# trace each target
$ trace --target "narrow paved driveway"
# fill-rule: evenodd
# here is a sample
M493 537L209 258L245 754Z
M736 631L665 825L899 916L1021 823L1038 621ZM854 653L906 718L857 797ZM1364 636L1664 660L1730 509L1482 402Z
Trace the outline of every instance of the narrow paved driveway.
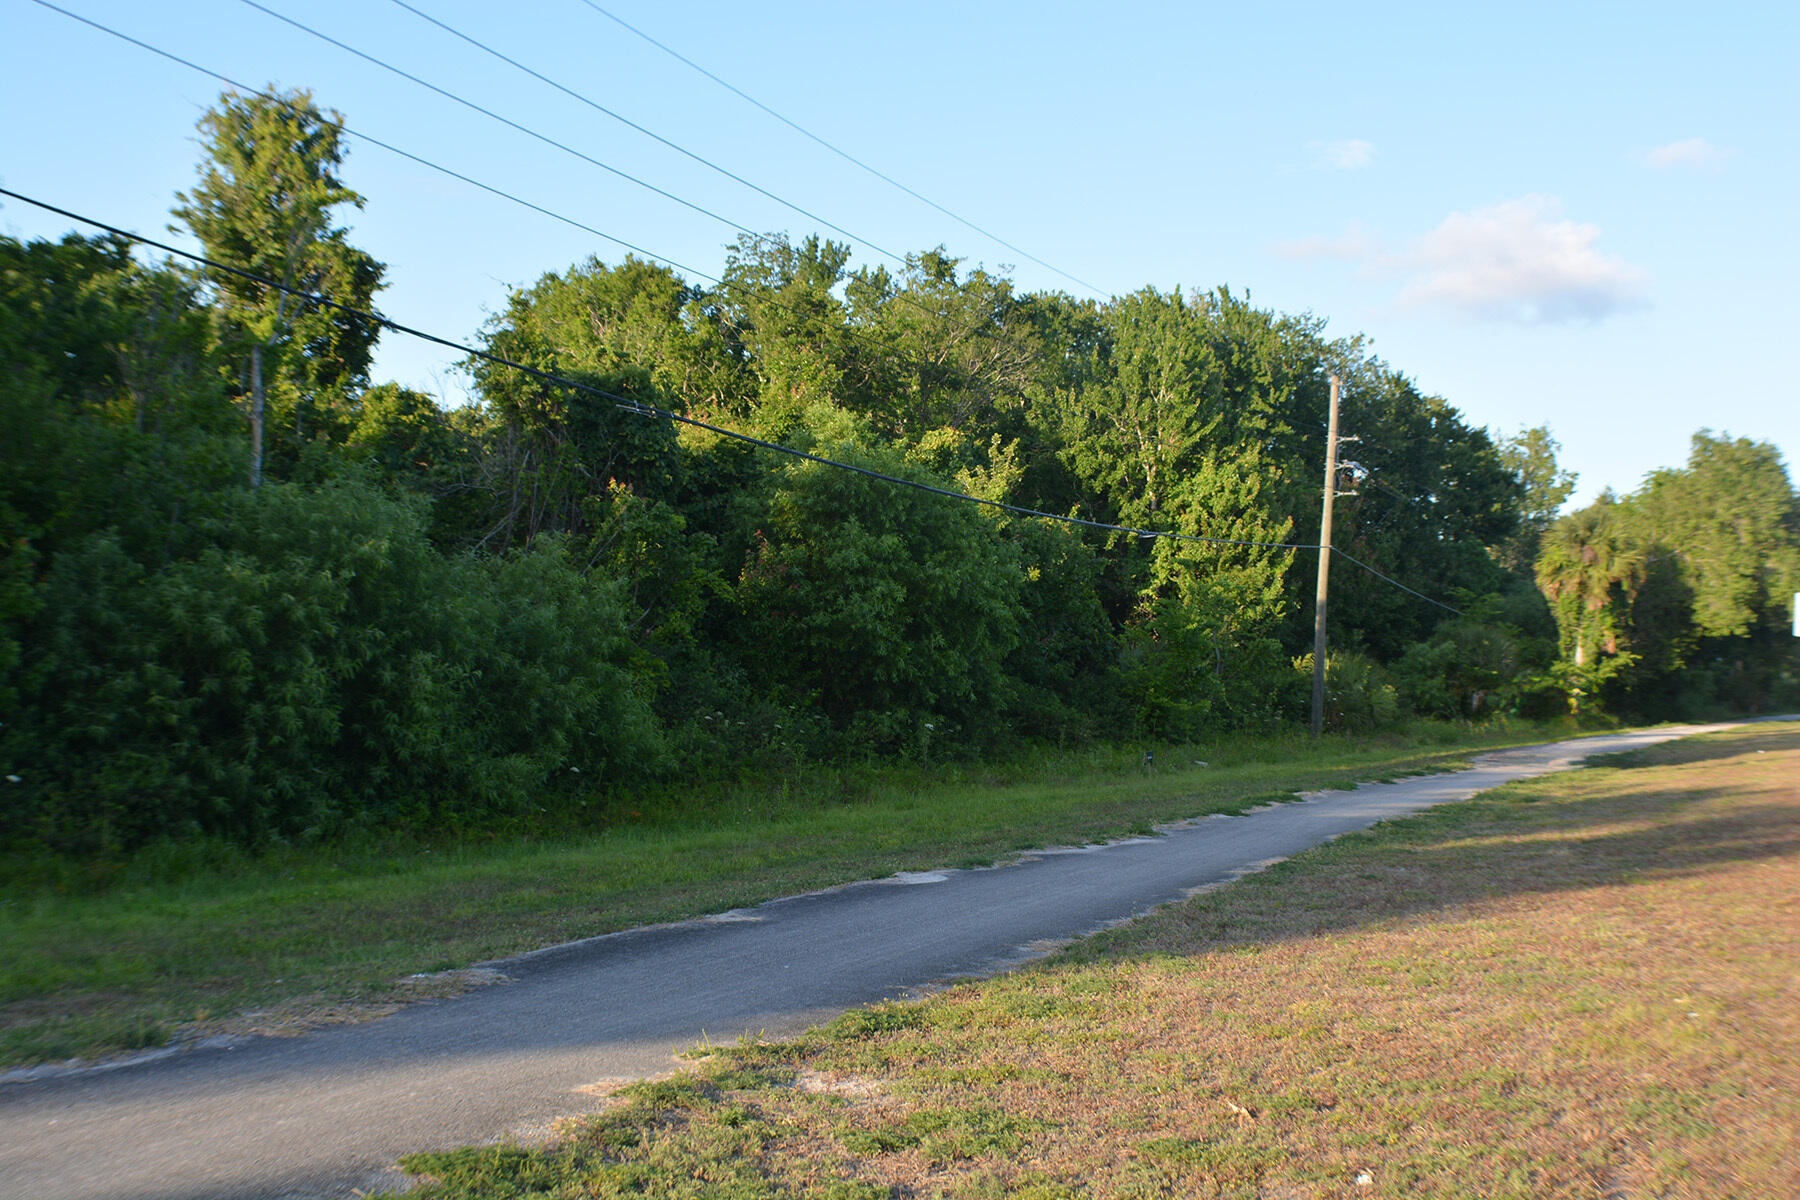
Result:
M1336 792L1242 816L1206 818L1148 837L1093 848L1035 853L1007 867L903 876L790 898L718 917L600 937L496 963L514 982L411 1008L383 1020L286 1039L249 1039L103 1070L0 1082L0 1195L38 1200L344 1196L401 1182L393 1160L408 1151L531 1136L561 1117L587 1110L608 1083L668 1071L678 1053L704 1038L729 1042L744 1033L790 1034L840 1011L951 978L986 973L1027 959L1055 942L1094 930L1350 831L1519 779L1568 768L1585 757L1723 727L1689 725L1492 753L1468 771Z

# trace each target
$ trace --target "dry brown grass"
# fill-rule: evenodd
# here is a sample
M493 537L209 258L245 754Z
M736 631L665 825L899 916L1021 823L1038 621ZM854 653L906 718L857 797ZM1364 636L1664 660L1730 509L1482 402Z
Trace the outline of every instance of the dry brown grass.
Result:
M736 1048L707 1060L688 1102L615 1114L553 1153L569 1194L609 1195L631 1183L661 1195L895 1197L1781 1197L1800 1196L1800 729L1762 725L1642 753L1626 764L1546 778L1354 836L1075 947L1049 964L919 1002L856 1012L798 1044ZM513 1194L460 1183L448 1172L441 1195Z

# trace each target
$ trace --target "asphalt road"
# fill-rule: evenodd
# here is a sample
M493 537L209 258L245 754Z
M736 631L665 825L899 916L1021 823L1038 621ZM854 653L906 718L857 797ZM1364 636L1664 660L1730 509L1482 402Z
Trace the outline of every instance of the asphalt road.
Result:
M743 1034L789 1035L841 1011L957 977L986 974L1029 959L1060 942L1125 919L1350 831L1519 779L1570 768L1586 757L1724 727L1687 725L1492 753L1468 771L1338 791L1236 817L1208 817L1150 837L1088 848L1041 852L1004 867L911 875L851 885L701 920L599 937L492 964L514 980L447 1000L414 1005L382 1020L290 1038L241 1039L105 1068L0 1079L0 1196L53 1200L157 1200L161 1198L342 1197L403 1182L392 1164L401 1153L538 1135L560 1118L593 1109L595 1096L620 1080L662 1074L700 1040L731 1041Z

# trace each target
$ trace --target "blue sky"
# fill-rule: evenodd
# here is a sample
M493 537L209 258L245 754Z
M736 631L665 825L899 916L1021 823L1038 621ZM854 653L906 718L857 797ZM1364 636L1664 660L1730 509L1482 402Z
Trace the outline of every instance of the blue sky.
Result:
M1800 388L1791 361L1800 306L1800 6L1789 4L1204 4L681 2L600 0L604 7L816 133L978 225L1105 293L1227 285L1280 312L1314 312L1335 335L1367 334L1374 352L1499 435L1547 423L1580 477L1577 499L1635 488L1647 471L1684 463L1691 433L1703 427L1775 443L1793 473L1800 450ZM835 157L577 0L408 0L421 10L873 244L901 254L942 244L972 265L1008 266L1021 288L1086 291ZM62 6L252 85L306 86L356 128L711 275L736 231L429 93L235 0L57 0ZM164 234L174 193L195 178L195 122L223 85L25 0L0 0L0 185L143 233ZM616 246L353 140L344 175L368 202L349 218L354 240L389 266L383 311L405 323L466 340L514 287ZM440 31L388 0L258 1L754 230L811 231L812 223ZM376 372L456 401L463 386L445 353L390 334ZM0 229L17 237L59 236L70 223L8 201ZM858 262L888 261L859 243Z

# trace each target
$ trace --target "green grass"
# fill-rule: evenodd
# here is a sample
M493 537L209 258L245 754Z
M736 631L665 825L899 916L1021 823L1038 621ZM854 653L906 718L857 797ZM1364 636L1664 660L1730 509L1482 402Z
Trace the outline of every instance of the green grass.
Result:
M16 881L0 893L0 1066L132 1050L209 1029L279 1031L367 1015L418 991L402 977L493 959L576 938L754 904L775 897L899 871L991 864L1032 848L1092 842L1143 833L1159 823L1290 799L1294 793L1454 766L1472 750L1529 740L1532 730L1468 730L1427 726L1411 738L1238 738L1196 747L1156 746L1156 768L1145 770L1141 747L1045 755L998 765L818 770L803 776L694 788L612 806L614 824L594 832L393 847L290 849L256 859L218 846L161 846L107 872L96 889L77 870L40 868L35 886Z
M1520 783L1336 840L1240 882L1083 941L1044 964L918 1001L857 1009L795 1041L707 1049L678 1077L629 1089L614 1108L572 1126L549 1148L494 1147L410 1156L402 1164L423 1178L412 1200L596 1196L882 1198L1270 1197L1753 1198L1800 1195L1800 849L1800 727L1763 724L1636 752L1598 768Z

